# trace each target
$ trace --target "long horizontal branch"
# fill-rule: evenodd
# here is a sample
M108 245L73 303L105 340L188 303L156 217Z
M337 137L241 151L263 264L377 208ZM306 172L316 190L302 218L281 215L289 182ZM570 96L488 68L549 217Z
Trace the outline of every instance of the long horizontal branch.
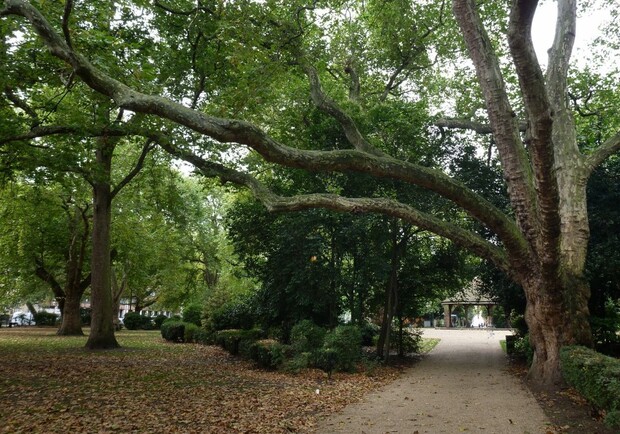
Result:
M189 108L163 97L147 95L134 90L97 69L83 56L70 49L45 18L30 4L21 0L5 0L5 8L0 15L16 14L27 18L53 55L70 64L78 76L90 87L114 100L120 107L140 113L156 115L225 143L242 143L257 151L265 160L287 166L317 171L356 171L386 178L397 179L426 188L443 196L460 206L476 219L482 222L498 235L513 258L521 258L528 253L528 247L516 226L502 211L460 183L439 171L387 157L381 157L358 150L345 150L323 151L302 150L286 146L276 141L255 125L239 120L217 118Z
M433 123L433 125L440 128L455 129L459 129L473 131L479 134L492 134L493 132L491 125L466 119L448 118L438 118ZM525 132L527 128L527 123L522 120L519 124L519 132Z
M586 177L589 177L593 170L597 168L602 163L610 156L620 151L620 130L607 139L604 143L585 158L586 166Z
M249 188L257 199L261 201L269 211L296 211L315 208L323 208L341 212L364 213L378 213L398 218L453 241L460 246L483 258L490 260L501 269L508 272L509 268L508 258L503 250L477 235L454 224L439 219L430 214L422 212L410 206L392 199L380 198L350 198L332 194L306 194L287 197L277 195L256 179L250 175L204 159L188 151L180 150L160 135L158 143L167 151L178 158L188 162L198 169L204 176L220 178L223 182L229 182Z

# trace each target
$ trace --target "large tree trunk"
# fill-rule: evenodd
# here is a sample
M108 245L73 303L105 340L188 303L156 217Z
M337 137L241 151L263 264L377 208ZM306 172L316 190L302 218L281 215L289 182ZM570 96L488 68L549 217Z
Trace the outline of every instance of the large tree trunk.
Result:
M80 303L82 295L82 291L67 291L64 301L64 308L62 311L62 320L61 325L57 333L58 335L67 336L79 336L83 335L80 311Z
M112 197L110 183L111 166L113 147L107 143L107 139L104 137L99 139L97 153L97 166L101 169L93 187L94 205L93 218L91 273L91 298L92 314L91 331L85 347L92 349L103 349L120 347L114 335L113 316L113 308L111 288L111 264L110 251L111 205Z
M589 288L588 283L583 279L572 278L562 286L557 282L545 282L540 279L535 278L525 288L528 301L526 309L526 321L529 328L530 342L534 350L534 358L529 373L529 378L539 384L559 384L562 380L559 362L559 353L562 346L579 344L588 346L592 345L591 333L588 318L588 310Z

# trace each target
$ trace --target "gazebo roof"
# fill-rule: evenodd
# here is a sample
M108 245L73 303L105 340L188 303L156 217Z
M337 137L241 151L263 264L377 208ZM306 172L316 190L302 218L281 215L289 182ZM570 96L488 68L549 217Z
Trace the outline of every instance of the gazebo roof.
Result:
M480 289L481 284L479 279L475 277L469 285L454 295L442 301L441 305L498 305L497 301L493 300L485 295L481 294Z

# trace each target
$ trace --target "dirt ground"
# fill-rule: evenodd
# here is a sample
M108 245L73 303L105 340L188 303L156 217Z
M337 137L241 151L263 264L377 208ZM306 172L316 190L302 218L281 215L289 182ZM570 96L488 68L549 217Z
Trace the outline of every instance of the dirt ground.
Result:
M480 329L452 330L426 329L423 337L439 337L442 341L433 351L396 381L368 395L360 402L347 406L344 410L325 419L319 425L316 432L323 434L333 433L370 434L399 433L418 434L459 433L528 434L543 433L571 433L606 434L613 433L593 418L588 405L581 401L576 394L566 390L560 390L549 393L532 392L522 380L520 369L510 366L499 344L508 332L504 331Z

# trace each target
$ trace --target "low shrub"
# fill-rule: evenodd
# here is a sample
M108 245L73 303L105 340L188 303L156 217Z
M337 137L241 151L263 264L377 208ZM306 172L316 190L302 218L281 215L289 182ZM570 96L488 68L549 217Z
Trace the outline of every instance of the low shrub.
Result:
M161 329L161 327L164 321L165 321L169 318L168 317L162 314L158 315L153 319L153 321L155 329Z
M398 355L404 355L412 353L419 353L422 339L422 330L418 328L402 328L402 336L399 329L395 327L391 329L390 344L391 349L398 351Z
M194 341L197 343L205 345L210 345L214 343L215 343L214 334L204 328L197 328L199 329L194 332Z
M285 362L285 346L277 341L270 339L265 339L263 340L259 340L253 343L250 347L249 355L251 360L253 360L260 367L266 369L277 369Z
M324 342L324 350L333 350L335 353L336 364L335 369L337 370L351 372L355 370L356 363L361 359L361 343L362 339L360 329L353 325L340 325L326 334ZM325 358L328 354L330 364L332 357L331 352L323 351L321 357Z
M33 317L36 325L41 326L52 326L56 325L58 318L57 314L44 311L38 311Z
M191 323L197 326L202 326L201 319L203 310L203 306L196 304L191 304L183 309L182 320L187 323Z
M82 325L85 325L90 326L92 318L92 309L90 308L86 308L80 307L80 314Z
M247 355L252 342L259 340L262 336L262 331L258 329L245 330L237 329L231 329L227 330L222 330L217 332L215 338L215 342L220 346L233 355L238 355L240 352L240 348L244 350L242 355Z
M620 427L620 361L611 357L606 356L588 348L577 346L568 346L561 349L560 358L562 374L567 383L574 387L591 403L598 408L607 411L605 423L613 427Z
M151 318L147 316L142 315L136 312L127 312L123 320L124 326L129 330L152 330L154 326Z
M317 351L322 348L324 339L326 334L326 330L309 320L302 320L293 326L290 337L291 345L295 352L299 354L300 353L308 352L312 353Z
M360 329L362 340L362 346L376 346L376 340L379 336L380 328L378 325L368 322L364 322L361 326Z
M161 327L161 333L163 338L168 341L175 342L184 342L185 338L185 326L186 324L181 321L164 321Z
M529 333L527 333L523 336L516 336L514 339L514 348L512 356L521 359L526 360L528 366L532 364L534 354L534 350L531 345Z
M184 342L187 343L192 343L196 342L196 335L200 329L196 324L192 323L184 322L185 323L184 334Z
M309 368L315 364L316 358L312 353L308 352L294 354L292 358L286 360L284 364L283 369L288 372L294 373L298 373L305 369Z
M323 371L328 374L328 379L331 379L332 374L337 368L340 364L340 353L336 349L330 348L323 348L317 353L317 357L315 362L315 366Z

